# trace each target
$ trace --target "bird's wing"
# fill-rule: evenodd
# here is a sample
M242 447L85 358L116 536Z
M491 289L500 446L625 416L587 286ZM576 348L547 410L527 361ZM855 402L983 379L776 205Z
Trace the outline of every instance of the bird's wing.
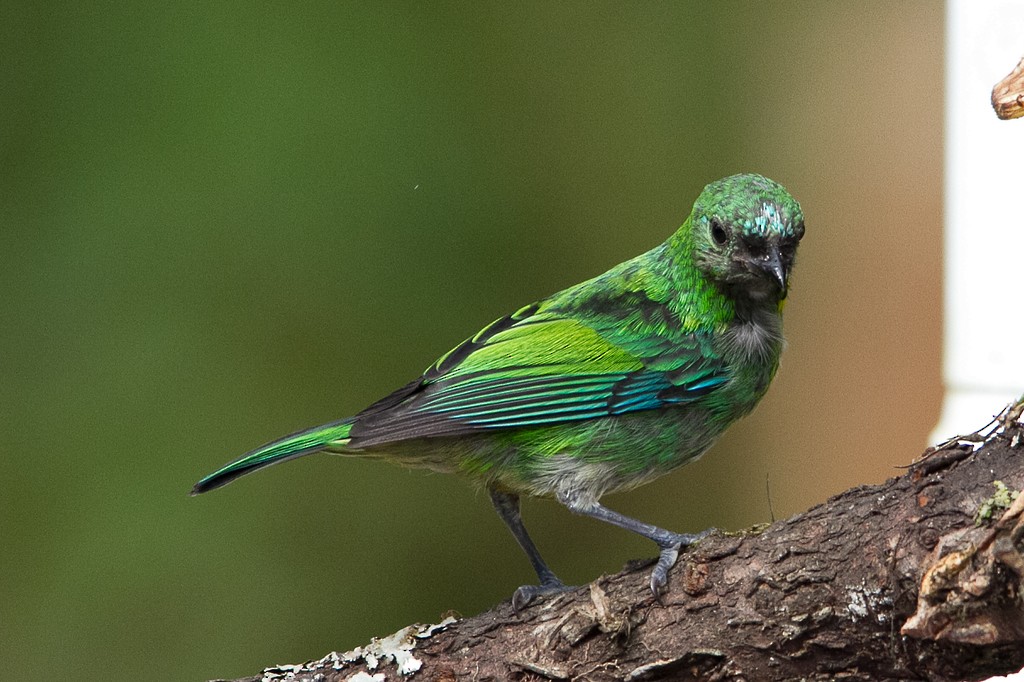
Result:
M702 340L693 334L676 340L667 358L663 340L651 343L657 347L657 363L650 362L633 349L627 350L603 337L597 330L574 318L535 314L536 306L530 306L495 322L439 359L423 376L357 414L350 435L350 447L357 448L410 439L476 433L489 430L547 425L597 418L691 402L712 392L730 378L723 364L708 353Z

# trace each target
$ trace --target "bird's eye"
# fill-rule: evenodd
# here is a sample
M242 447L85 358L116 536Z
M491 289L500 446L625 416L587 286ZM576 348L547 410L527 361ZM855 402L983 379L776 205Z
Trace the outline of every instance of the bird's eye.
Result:
M727 242L728 237L726 231L717 219L712 219L710 226L710 231L712 238L717 245L722 246Z

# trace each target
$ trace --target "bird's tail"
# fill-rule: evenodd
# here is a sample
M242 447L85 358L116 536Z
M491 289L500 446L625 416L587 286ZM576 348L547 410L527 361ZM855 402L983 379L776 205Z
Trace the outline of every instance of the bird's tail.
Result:
M315 427L286 436L255 449L200 480L191 490L192 496L215 489L227 484L239 477L267 466L324 450L345 445L348 441L349 433L353 423L353 419L346 419Z

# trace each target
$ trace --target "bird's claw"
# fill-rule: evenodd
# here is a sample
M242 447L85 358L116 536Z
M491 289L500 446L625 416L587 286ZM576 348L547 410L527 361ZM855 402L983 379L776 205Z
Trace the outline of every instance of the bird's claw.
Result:
M673 533L663 541L658 543L661 549L658 561L651 575L650 582L650 587L654 597L659 600L662 593L667 585L669 572L677 562L680 550L696 543L703 539L713 532L712 528L696 534L681 534Z
M661 593L665 588L667 584L669 570L674 566L678 558L679 551L681 547L681 543L675 543L662 549L658 561L651 575L650 582L651 591L656 599L660 598Z
M568 586L557 580L542 583L541 585L528 585L520 586L514 593L512 597L512 606L514 611L518 613L529 605L535 598L563 593L575 589L575 586Z

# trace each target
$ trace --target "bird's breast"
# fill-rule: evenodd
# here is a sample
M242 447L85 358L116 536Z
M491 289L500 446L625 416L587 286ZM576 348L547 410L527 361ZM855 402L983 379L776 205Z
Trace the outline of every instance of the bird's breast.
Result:
M737 318L720 337L720 351L727 364L731 368L732 378L729 389L732 394L731 403L736 417L749 412L763 395L777 370L783 344L781 317L777 311L762 309Z
M756 364L776 362L781 352L783 342L781 316L777 311L761 309L737 318L727 329L722 337L723 353L727 359L739 364Z

